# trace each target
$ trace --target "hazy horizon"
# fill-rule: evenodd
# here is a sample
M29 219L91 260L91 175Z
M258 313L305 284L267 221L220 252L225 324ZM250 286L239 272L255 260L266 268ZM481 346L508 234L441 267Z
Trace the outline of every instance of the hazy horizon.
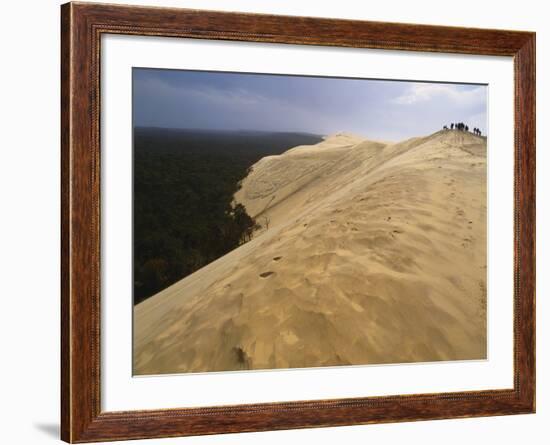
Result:
M134 125L134 128L145 128L156 129L171 130L194 131L217 132L241 132L274 133L292 133L308 135L317 136L328 136L328 135L303 131L272 130L263 130L244 128L227 129L209 128L185 127L155 126L147 125Z
M419 135L430 134L453 122L463 121L471 128L478 127L486 134L487 104L487 85L341 78L285 75L133 68L133 127L144 127L204 131L222 131L304 133L324 136L340 132L348 132L368 138L396 141Z

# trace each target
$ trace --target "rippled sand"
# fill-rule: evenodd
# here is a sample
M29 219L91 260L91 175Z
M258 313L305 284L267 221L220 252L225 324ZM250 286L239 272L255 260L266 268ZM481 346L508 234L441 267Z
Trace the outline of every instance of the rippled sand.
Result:
M395 144L362 140L352 135L341 134L330 137L318 145L293 148L282 155L263 158L253 168L235 197L265 228L256 233L253 240L134 307L134 374L152 374L255 369L479 359L486 358L486 139L459 131L442 131L427 137L414 138Z

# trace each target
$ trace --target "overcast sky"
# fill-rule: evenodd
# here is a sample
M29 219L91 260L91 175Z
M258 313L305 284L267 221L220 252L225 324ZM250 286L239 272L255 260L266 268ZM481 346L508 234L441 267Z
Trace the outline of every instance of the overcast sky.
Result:
M410 137L429 134L452 122L463 121L472 128L478 126L485 134L487 107L487 86L475 85L313 77L169 70L135 68L133 72L134 110L134 126L201 129L236 130L294 131L326 135L342 131L355 133L367 138L396 141Z

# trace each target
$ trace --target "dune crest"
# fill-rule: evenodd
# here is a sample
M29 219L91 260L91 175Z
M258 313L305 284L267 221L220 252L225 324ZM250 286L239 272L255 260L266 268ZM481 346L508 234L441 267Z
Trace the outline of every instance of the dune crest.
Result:
M486 139L466 132L443 131L393 144L365 140L349 134L332 135L317 145L296 147L278 156L267 156L254 165L235 197L264 227L247 243L135 307L134 312L134 373L147 374L428 361L479 359L486 358Z

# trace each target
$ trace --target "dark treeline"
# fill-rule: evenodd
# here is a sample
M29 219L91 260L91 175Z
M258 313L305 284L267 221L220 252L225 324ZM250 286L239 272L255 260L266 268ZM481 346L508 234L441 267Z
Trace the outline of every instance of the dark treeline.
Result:
M318 143L322 138L312 134L286 133L210 131L145 128L134 128L134 305L142 301L232 250L249 239L257 224L247 213L242 205L232 206L233 196L252 165L264 156L281 153L297 145Z
M450 125L450 129L453 130L465 131L468 132L469 130L469 126L462 122L457 122L459 123L451 123ZM482 134L481 130L478 128L474 128L471 133L477 134L475 135L481 136ZM443 127L444 130L449 130L449 126L445 125Z

